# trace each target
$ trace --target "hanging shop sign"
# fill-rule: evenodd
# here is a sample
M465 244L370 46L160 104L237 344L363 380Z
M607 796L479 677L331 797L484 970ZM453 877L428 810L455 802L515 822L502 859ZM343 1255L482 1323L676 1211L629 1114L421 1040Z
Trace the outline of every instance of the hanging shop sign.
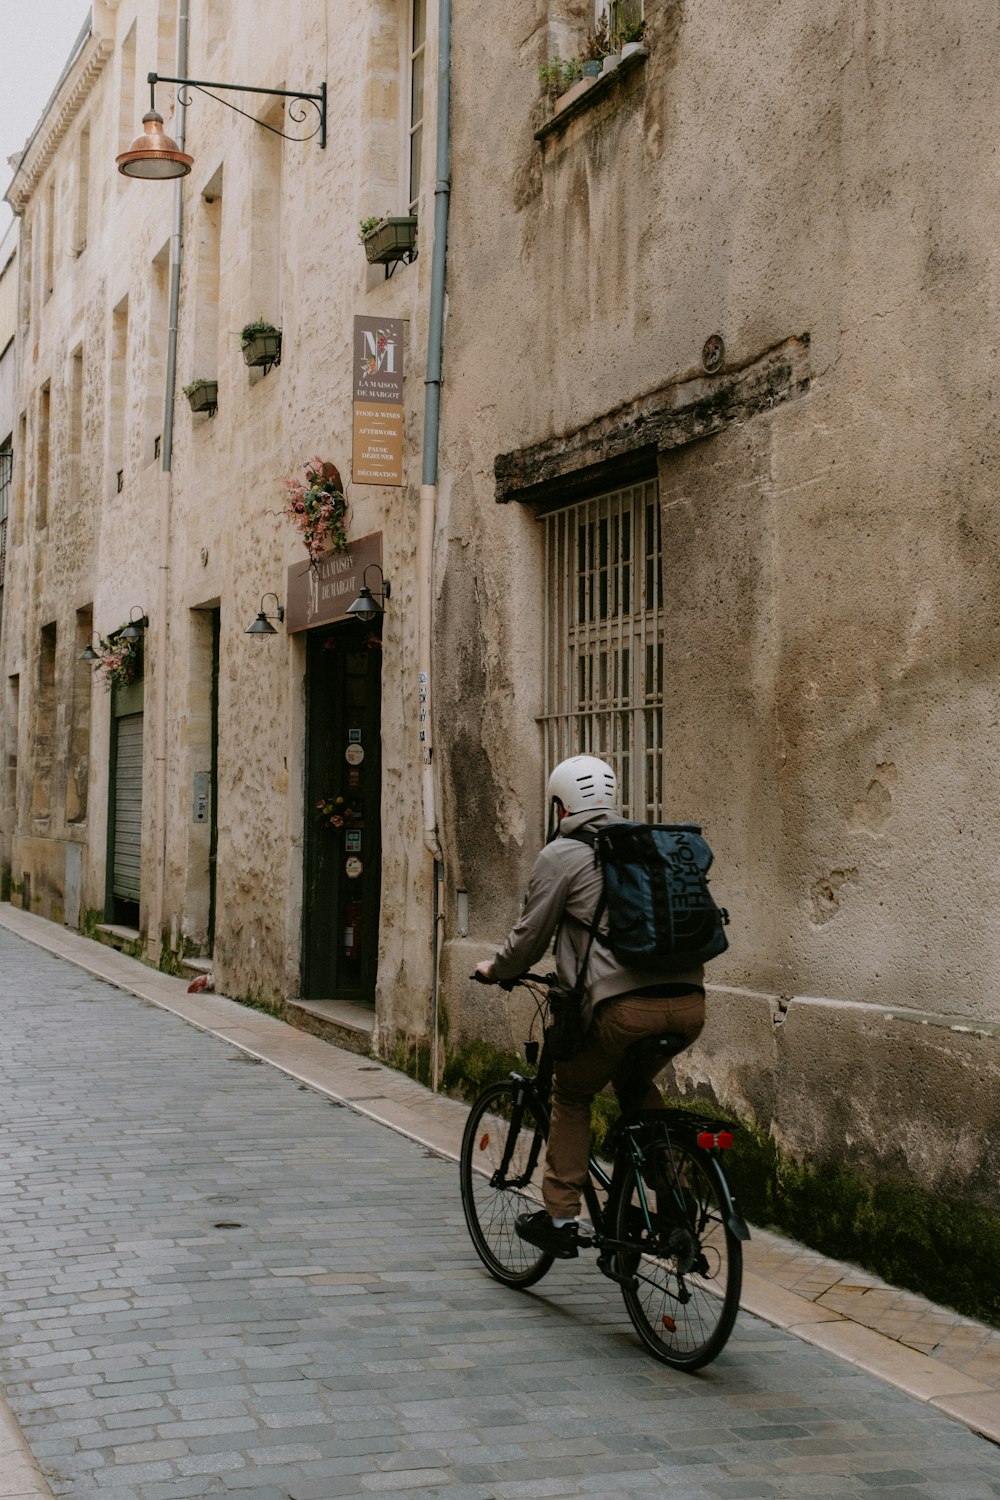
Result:
M352 481L356 484L399 486L403 484L403 437L404 417L403 394L403 320L356 316L354 320L354 361Z
M311 564L308 560L290 565L287 578L285 626L289 634L348 618L348 608L358 597L363 581L364 569L373 564L382 565L382 535L379 531L349 543L346 551L330 552Z

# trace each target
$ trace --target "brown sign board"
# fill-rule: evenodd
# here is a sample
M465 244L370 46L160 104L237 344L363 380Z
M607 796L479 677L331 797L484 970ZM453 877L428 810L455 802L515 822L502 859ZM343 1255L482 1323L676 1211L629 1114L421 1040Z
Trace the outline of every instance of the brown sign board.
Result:
M354 320L353 383L354 406L352 479L354 483L399 486L404 483L403 466L404 408L403 403L403 320L356 316Z
M356 402L353 409L353 446L352 479L354 483L400 486L404 483L403 467L404 409L402 404Z
M376 563L381 570L382 556L382 534L374 533L349 543L345 552L330 551L313 564L307 560L290 566L287 580L285 626L289 634L346 619L350 605L357 599L362 586L365 568ZM369 586L377 597L381 587L381 578L374 573L369 579Z

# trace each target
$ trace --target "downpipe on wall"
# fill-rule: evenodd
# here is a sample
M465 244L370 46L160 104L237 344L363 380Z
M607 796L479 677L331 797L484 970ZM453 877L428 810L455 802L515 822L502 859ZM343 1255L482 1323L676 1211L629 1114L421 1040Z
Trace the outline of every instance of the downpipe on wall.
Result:
M168 675L169 564L171 533L172 442L174 424L180 282L183 247L183 177L174 182L173 221L170 242L170 275L165 396L162 448L162 469L165 476L160 488L158 583L157 590L158 647L157 654L155 734L155 829L156 867L153 912L146 943L151 957L159 961L163 944L167 840L166 792ZM189 20L189 0L180 0L178 11L177 77L187 76ZM181 151L185 150L186 106L178 89L176 141Z
M448 219L450 199L450 94L451 0L440 0L439 11L436 139L436 172L425 400L422 481L420 491L418 538L418 661L424 843L434 860L434 891L432 941L432 1000L431 1087L437 1092L440 1079L439 1037L441 936L443 923L443 858L437 829L437 804L433 760L433 695L432 656L433 569L437 490L442 359Z

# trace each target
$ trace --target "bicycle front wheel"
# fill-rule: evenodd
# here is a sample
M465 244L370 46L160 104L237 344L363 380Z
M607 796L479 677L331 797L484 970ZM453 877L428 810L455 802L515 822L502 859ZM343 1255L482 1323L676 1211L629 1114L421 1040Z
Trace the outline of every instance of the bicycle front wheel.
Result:
M489 1086L473 1104L464 1132L460 1160L462 1206L476 1252L492 1276L507 1286L525 1288L538 1281L552 1266L554 1258L517 1237L514 1221L519 1213L537 1210L541 1202L540 1187L546 1128L524 1085L508 1079Z
M638 1179L635 1172L626 1173L609 1217L616 1240L628 1242L630 1249L618 1252L618 1266L633 1282L622 1287L627 1312L646 1349L660 1361L690 1373L717 1357L730 1335L737 1314L742 1280L742 1247L727 1225L725 1188L721 1165L708 1151L663 1140L650 1147Z

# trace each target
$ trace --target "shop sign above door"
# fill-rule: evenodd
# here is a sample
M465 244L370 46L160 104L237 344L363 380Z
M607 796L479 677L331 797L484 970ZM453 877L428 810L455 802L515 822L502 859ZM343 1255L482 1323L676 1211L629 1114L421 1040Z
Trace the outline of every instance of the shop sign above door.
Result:
M403 398L403 320L356 316L354 320L353 448L352 481L356 484L399 486L403 484L404 411Z
M349 606L357 599L362 586L364 569L372 564L382 565L382 533L374 533L349 543L345 552L330 552L313 564L307 560L291 565L288 570L285 627L289 634L347 618Z

